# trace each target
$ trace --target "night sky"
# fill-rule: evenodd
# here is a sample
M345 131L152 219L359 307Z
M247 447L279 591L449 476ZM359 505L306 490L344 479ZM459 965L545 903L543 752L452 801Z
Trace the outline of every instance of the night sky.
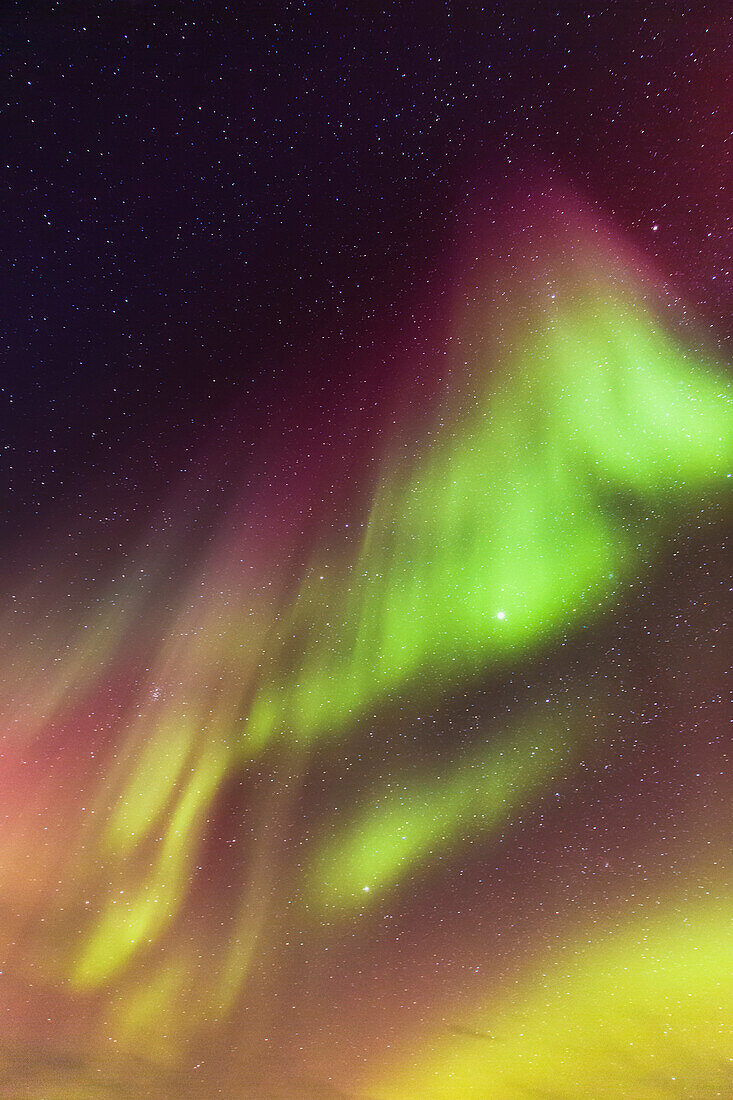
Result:
M730 527L733 468L730 243L730 22L723 4L185 3L130 0L6 3L0 12L2 185L0 524L0 1097L42 1100L136 1097L163 1100L725 1100L733 1095L731 875Z

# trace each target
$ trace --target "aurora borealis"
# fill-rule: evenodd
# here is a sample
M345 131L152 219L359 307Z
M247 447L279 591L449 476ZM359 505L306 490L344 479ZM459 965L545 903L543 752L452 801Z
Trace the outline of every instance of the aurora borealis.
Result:
M79 401L67 488L33 502L33 468L2 471L28 490L7 512L0 622L2 753L0 760L0 1098L32 1100L278 1100L725 1100L733 1091L733 944L730 883L730 566L726 555L733 499L733 396L721 284L703 296L704 251L672 273L670 255L652 248L667 215L664 187L607 180L588 150L562 145L560 116L610 154L631 148L645 58L628 63L631 88L618 91L620 137L595 122L584 92L562 93L567 56L576 73L613 72L638 32L682 55L671 8L638 25L618 15L614 57L601 55L591 14L552 24L558 72L501 158L486 151L535 94L545 50L521 37L556 17L530 14L491 46L483 24L426 18L442 50L462 43L455 85L495 112L472 137L476 169L450 150L471 131L454 113L445 118L447 145L425 153L466 197L451 203L421 263L414 244L440 203L406 234L396 268L373 226L401 232L384 214L358 231L382 289L323 309L316 336L282 324L274 310L312 312L306 289L286 293L284 271L338 285L326 251L305 264L297 237L338 224L318 190L334 184L353 223L371 186L415 213L429 188L402 199L369 166L357 188L340 159L367 140L339 128L329 180L321 161L293 172L302 107L327 68L308 69L312 13L282 12L291 76L307 74L292 103L271 107L292 131L268 147L266 126L251 124L237 159L207 114L238 100L254 67L252 104L264 112L280 62L243 44L244 16L223 5L197 23L131 3L114 18L49 12L7 25L16 58L60 58L78 33L93 36L75 62L96 86L96 58L131 49L139 74L164 72L176 34L206 45L182 63L174 113L154 82L147 93L155 126L191 143L154 161L167 183L160 194L144 155L116 192L126 233L143 208L136 172L160 200L137 245L119 245L116 303L93 315L99 331L78 371L38 366L49 404ZM367 59L388 58L375 110L399 121L407 62L400 43L422 41L406 14L385 25L385 54L347 11L332 50L337 82L321 102L337 113L350 35ZM155 382L153 361L131 368L112 342L117 309L125 315L124 342L153 340L149 296L165 287L194 327L196 373L186 374L183 338ZM300 172L315 182L288 254L274 227L293 213L281 197L262 253L231 259L245 203L283 183L297 198ZM120 408L135 397L140 409L103 458L84 460L81 441L109 381ZM222 298L205 313L206 288L241 278L271 286L237 319ZM205 188L197 156L226 167L233 206ZM5 445L42 453L44 429L19 417ZM696 59L715 56L707 18L685 13ZM506 52L529 60L489 94L482 82ZM440 105L446 100L431 55L412 74ZM669 134L658 161L677 167L682 192L689 165ZM147 106L112 118L148 142ZM411 148L406 130L395 143L380 129L393 174ZM168 220L193 194L195 215L166 240ZM368 64L354 119L367 119L374 91ZM138 289L126 247L158 273ZM262 334L257 383L247 373L251 330ZM655 210L646 238L629 214L634 203ZM700 194L689 232L715 213L715 202ZM213 383L223 346L232 360L232 384ZM69 258L74 296L90 260ZM529 133L564 155L521 150ZM232 85L213 93L216 52ZM251 29L253 43L268 40L270 15ZM26 416L40 398L16 383ZM202 246L199 222L228 243ZM190 270L177 256L188 226Z

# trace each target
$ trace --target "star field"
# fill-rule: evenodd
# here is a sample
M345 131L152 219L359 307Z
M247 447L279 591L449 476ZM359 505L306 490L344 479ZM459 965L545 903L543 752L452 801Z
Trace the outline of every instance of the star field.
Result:
M730 189L725 102L730 28L720 5L703 3L465 5L75 1L6 4L0 16L3 208L0 589L0 1094L7 1097L281 1100L710 1100L731 1095L730 772L730 535L733 452L730 358Z

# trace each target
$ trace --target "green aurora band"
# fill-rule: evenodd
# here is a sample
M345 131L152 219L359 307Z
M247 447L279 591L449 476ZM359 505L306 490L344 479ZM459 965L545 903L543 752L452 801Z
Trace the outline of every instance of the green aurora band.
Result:
M579 769L592 753L614 753L615 728L596 683L565 707L537 707L528 699L514 713L486 718L469 743L438 764L393 761L388 782L366 775L346 812L315 819L294 871L277 847L302 785L385 721L406 723L550 650L610 614L687 532L716 521L729 500L733 455L730 383L721 364L678 341L659 320L640 280L610 274L589 245L566 263L550 256L553 278L531 293L510 285L503 313L466 293L455 326L448 395L413 417L385 448L366 515L347 517L352 542L317 540L294 594L224 596L216 551L182 600L171 634L160 646L79 845L80 858L65 895L97 898L64 950L38 967L49 983L61 983L80 999L110 996L104 1026L122 1046L174 1066L195 1031L235 1015L270 924L320 933L371 919L378 907L426 880L439 863L500 835L507 825ZM609 987L609 1011L619 1043L630 1033L620 1005L645 985L661 1013L677 1011L690 986L701 992L689 1024L701 1032L715 1022L715 980L723 961L720 906L690 905L681 917L671 901L668 930L662 918L651 923L656 964L638 946L641 934L632 921L607 942L595 928L585 937L581 963L552 988L567 1009L568 1049L559 1055L553 1032L552 998L542 981L492 1010L479 1006L465 1017L463 1037L439 1035L379 1071L372 1065L365 1087L374 1100L468 1100L493 1080L492 1100L516 1100L512 1074L528 1067L539 1097L550 1078L570 1074L564 1096L575 1097L606 1072L600 1053L582 1061L607 1017L590 1009ZM232 776L259 782L252 846L238 881L229 941L213 945L204 974L191 939L180 933L213 805ZM38 715L72 695L74 669L93 682L93 640L87 637ZM661 1059L665 1040L654 1021L643 1034ZM103 627L100 667L110 660L111 632ZM666 1084L627 1094L654 1100ZM501 1044L479 1039L482 1031L501 1034ZM528 1027L538 1040L533 1054L527 1047ZM675 965L674 943L686 944Z
M696 361L659 328L648 311L588 271L587 284L563 303L537 312L522 339L513 341L500 363L477 364L472 399L425 443L412 470L396 459L386 463L357 559L341 568L316 561L291 608L281 616L282 649L271 656L271 672L257 693L244 730L243 755L256 756L278 735L309 743L329 733L335 736L394 696L415 693L420 699L503 666L607 610L611 599L636 579L663 542L725 486L733 465L733 421L728 380L713 364ZM295 653L290 666L282 653Z
M475 358L458 387L458 407L438 410L435 429L411 444L413 463L398 460L407 445L398 439L384 465L357 556L316 555L294 601L280 612L276 637L260 655L263 670L244 721L237 714L242 686L216 693L216 710L163 713L119 799L102 838L105 857L128 868L129 856L159 824L165 838L124 905L109 903L73 969L74 982L84 989L102 984L173 920L183 902L188 871L200 843L208 805L227 774L275 751L303 772L320 742L344 743L358 725L398 698L417 708L514 662L604 615L687 522L699 523L701 509L713 513L733 469L733 426L729 386L723 371L692 356L661 330L648 308L586 258L573 283L532 311L522 333L504 340L498 362L464 337ZM315 914L364 908L439 849L454 850L476 832L487 836L580 758L585 741L582 718L574 725L549 717L545 733L532 725L454 765L447 774L413 778L408 797L366 800L346 826L327 836L306 864L301 888ZM214 615L207 635L194 641L196 677L207 693L233 636ZM202 722L207 727L208 747L196 747Z

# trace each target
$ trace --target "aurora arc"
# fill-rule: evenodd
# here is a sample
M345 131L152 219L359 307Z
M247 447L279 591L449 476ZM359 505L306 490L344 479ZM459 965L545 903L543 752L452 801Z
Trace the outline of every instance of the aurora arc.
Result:
M425 414L422 429L397 432L386 447L360 541L340 550L317 542L295 597L286 597L268 626L266 602L233 604L216 599L193 620L183 598L175 636L163 646L146 685L185 683L141 707L117 769L114 798L104 789L99 805L107 807L81 882L113 883L124 900L109 896L88 924L64 978L85 995L134 973L134 962L170 934L184 908L211 806L228 777L276 765L299 775L318 769L335 747L345 753L362 726L399 699L410 713L524 661L608 613L685 527L715 514L730 485L733 445L729 384L717 363L686 348L660 324L629 276L619 285L588 256L567 276L558 270L550 293L504 328L501 340L470 332L456 322L459 361L448 397ZM315 831L292 887L313 918L334 920L366 910L411 876L428 874L438 851L454 856L477 838L488 838L576 766L588 742L582 715L531 722L520 712L496 730L487 726L480 746L440 768L404 775L406 797L365 794L338 826ZM277 854L252 882L264 901L243 894L235 923L238 939L206 974L197 1020L237 1003L256 952L258 929L265 925ZM151 973L151 989L132 991L117 1012L120 1034L139 1035L139 1021L154 1004L161 1015L179 1000L189 978L175 965ZM210 571L218 592L221 561L214 551ZM272 831L266 813L260 825L263 836Z
M502 666L605 610L690 515L725 489L733 464L733 425L729 383L715 363L696 360L659 327L649 310L589 269L584 284L569 291L569 299L537 313L507 348L500 363L476 364L463 408L421 449L419 461L406 473L404 462L387 458L356 561L338 569L322 569L316 560L289 611L282 615L281 637L300 641L292 668L276 649L270 658L270 672L257 692L244 729L243 754L256 756L281 730L297 741L334 735L394 695L440 690Z

